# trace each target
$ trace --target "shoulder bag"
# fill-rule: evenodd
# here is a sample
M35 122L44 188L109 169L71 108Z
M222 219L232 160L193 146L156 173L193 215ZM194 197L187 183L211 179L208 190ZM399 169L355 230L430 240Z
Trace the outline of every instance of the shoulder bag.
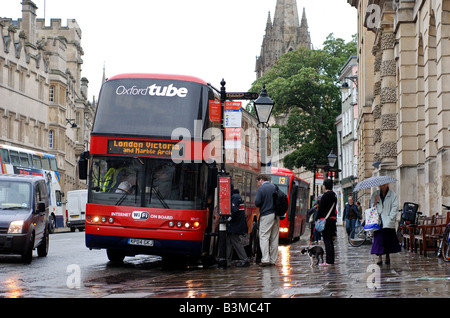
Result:
M325 218L320 219L316 221L315 226L315 230L319 232L322 232L324 230L327 218L328 218L332 211L335 205L335 203L334 202L330 210Z

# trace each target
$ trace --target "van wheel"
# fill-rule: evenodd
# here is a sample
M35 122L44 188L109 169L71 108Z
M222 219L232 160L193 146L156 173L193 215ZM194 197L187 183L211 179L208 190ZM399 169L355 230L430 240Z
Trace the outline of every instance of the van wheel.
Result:
M25 251L24 252L21 256L21 260L23 263L30 264L32 261L32 257L34 242L34 234L33 232L30 236L30 239L27 246Z
M46 257L48 253L49 243L49 234L48 230L46 230L44 236L44 237L40 245L38 246L37 251L39 257Z

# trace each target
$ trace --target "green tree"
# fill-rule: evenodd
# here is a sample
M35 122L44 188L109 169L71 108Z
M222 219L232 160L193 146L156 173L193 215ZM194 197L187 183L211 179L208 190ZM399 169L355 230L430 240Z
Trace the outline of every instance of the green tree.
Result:
M288 114L287 126L274 126L280 129L280 146L281 150L292 149L297 149L284 158L284 163L287 168L302 167L312 170L314 158L318 164L326 164L328 155L331 149L336 149L337 145L336 129L334 123L341 110L341 95L338 83L340 69L351 55L356 53L356 35L351 42L345 43L344 39L336 39L331 33L324 42L323 49L317 50L311 50L304 48L289 52L281 56L273 67L263 76L253 83L251 91L259 91L264 83L270 96L275 102L273 115Z

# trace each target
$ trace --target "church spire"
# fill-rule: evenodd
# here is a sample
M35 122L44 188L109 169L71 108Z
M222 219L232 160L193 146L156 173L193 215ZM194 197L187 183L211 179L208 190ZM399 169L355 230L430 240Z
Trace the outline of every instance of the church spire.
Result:
M302 46L308 48L312 47L307 22L305 9L303 9L302 19L300 24L298 8L296 0L277 0L273 24L272 22L270 12L266 26L266 30L261 49L261 55L257 57L256 68L257 78L261 77L265 73L274 65L279 57L289 51L296 50Z
M283 28L287 27L291 27L295 28L300 26L298 12L297 4L296 0L277 0L274 22L274 26L276 23L279 27Z
M308 22L307 20L305 8L303 8L303 11L301 23L301 27L304 28L308 29Z

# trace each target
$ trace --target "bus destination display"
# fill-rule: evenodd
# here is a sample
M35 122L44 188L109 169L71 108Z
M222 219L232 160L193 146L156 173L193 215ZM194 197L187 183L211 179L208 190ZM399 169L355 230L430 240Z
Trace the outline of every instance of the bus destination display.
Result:
M141 141L125 140L109 139L108 142L108 154L128 155L145 156L149 157L168 158L174 157L179 158L184 158L184 143L177 142L161 141Z

